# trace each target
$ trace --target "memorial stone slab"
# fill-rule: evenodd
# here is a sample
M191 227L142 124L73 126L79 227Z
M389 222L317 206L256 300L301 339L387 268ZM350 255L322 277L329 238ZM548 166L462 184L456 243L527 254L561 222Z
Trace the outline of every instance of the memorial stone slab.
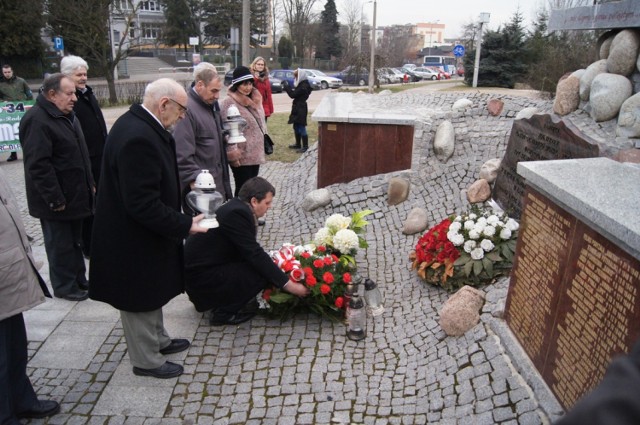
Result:
M621 28L640 27L640 14L637 13L637 0L627 0L614 2L602 1L593 6L587 6L564 9L556 9L552 10L549 18L548 27L549 31L573 29L600 29Z
M501 164L493 190L493 198L512 217L519 218L521 214L523 196L525 191L523 178L516 173L516 166L523 161L531 161L599 157L599 147L595 140L583 134L571 124L563 121L557 115L539 114L527 119L523 119L514 121L506 151Z
M518 165L518 173L526 179L527 185L521 224L504 316L510 328L562 406L567 409L600 382L611 359L618 354L627 353L640 336L640 217L637 213L640 190L637 185L640 170L605 158L591 158L578 160L524 162Z

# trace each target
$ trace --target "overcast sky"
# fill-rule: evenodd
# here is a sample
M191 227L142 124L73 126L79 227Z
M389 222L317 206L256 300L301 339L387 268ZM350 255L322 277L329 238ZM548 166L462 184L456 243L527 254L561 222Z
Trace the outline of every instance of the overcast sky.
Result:
M519 7L524 19L525 26L529 27L538 5L542 3L542 0L376 0L377 8L376 25L385 26L397 24L413 24L439 21L440 24L445 24L445 38L454 38L460 35L462 26L472 21L476 22L481 12L490 13L490 22L485 28L496 30L500 24L505 24ZM371 23L373 16L373 3L360 0L363 5L364 16L366 21ZM339 13L343 2L355 0L336 0Z

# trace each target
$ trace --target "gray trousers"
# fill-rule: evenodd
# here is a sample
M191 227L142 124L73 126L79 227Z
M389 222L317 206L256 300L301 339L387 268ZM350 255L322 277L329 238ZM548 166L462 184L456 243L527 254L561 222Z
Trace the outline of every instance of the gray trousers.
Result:
M120 311L121 319L131 364L136 367L144 369L152 369L162 366L166 360L159 350L168 346L172 342L163 324L163 313L161 308L148 312L134 312Z

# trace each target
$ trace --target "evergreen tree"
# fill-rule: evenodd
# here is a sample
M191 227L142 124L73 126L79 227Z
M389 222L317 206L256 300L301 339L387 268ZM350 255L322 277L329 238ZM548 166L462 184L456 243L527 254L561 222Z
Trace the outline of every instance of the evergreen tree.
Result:
M513 15L510 22L502 29L495 31L489 31L484 35L481 49L480 66L478 78L478 86L488 86L512 88L525 75L527 70L526 61L527 53L525 49L525 32L522 24L523 20L522 15L518 9ZM470 85L473 78L473 62L475 58L475 51L468 54L465 63L465 82Z
M169 45L174 45L183 46L186 52L188 45L189 37L199 36L199 28L194 18L197 14L192 10L198 6L199 1L171 0L163 0L162 4L166 21L163 29L161 38L163 42Z
M317 43L315 57L319 59L324 59L329 60L332 56L336 57L341 55L342 51L342 47L340 41L340 25L337 20L338 14L334 0L327 0L324 10L321 12L320 27L320 37Z
M229 41L227 37L232 27L242 28L242 1L234 0L217 0L215 1L206 1L203 7L203 21L205 24L205 28L204 32L208 42L211 42L225 46L229 46ZM262 34L266 33L268 18L268 11L263 0L251 0L250 8L251 12L250 21L250 34ZM258 42L252 38L250 44L255 46Z
M278 44L279 60L282 68L287 70L291 66L294 49L294 46L292 40L285 36L282 36L279 41Z

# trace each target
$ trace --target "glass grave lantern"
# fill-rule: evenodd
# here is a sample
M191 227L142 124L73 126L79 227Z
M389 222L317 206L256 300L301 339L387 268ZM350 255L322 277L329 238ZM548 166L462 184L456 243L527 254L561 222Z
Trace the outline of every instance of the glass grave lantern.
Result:
M364 296L365 302L367 306L367 309L371 315L375 317L380 315L384 312L385 308L384 308L382 295L376 282L368 278L364 282L364 290L365 288Z
M193 190L187 194L187 202L191 208L204 214L206 216L197 224L201 227L206 228L217 228L219 224L216 219L215 212L223 203L223 197L216 189L214 178L207 170L202 170L200 174L197 176Z
M227 142L229 144L235 144L239 143L246 142L246 138L244 137L243 132L247 125L247 121L241 116L238 109L235 105L231 105L227 110L227 119L223 123L223 128L229 132L229 138Z
M363 301L356 291L350 300L347 312L347 338L354 341L358 341L364 339L366 336L366 310Z

